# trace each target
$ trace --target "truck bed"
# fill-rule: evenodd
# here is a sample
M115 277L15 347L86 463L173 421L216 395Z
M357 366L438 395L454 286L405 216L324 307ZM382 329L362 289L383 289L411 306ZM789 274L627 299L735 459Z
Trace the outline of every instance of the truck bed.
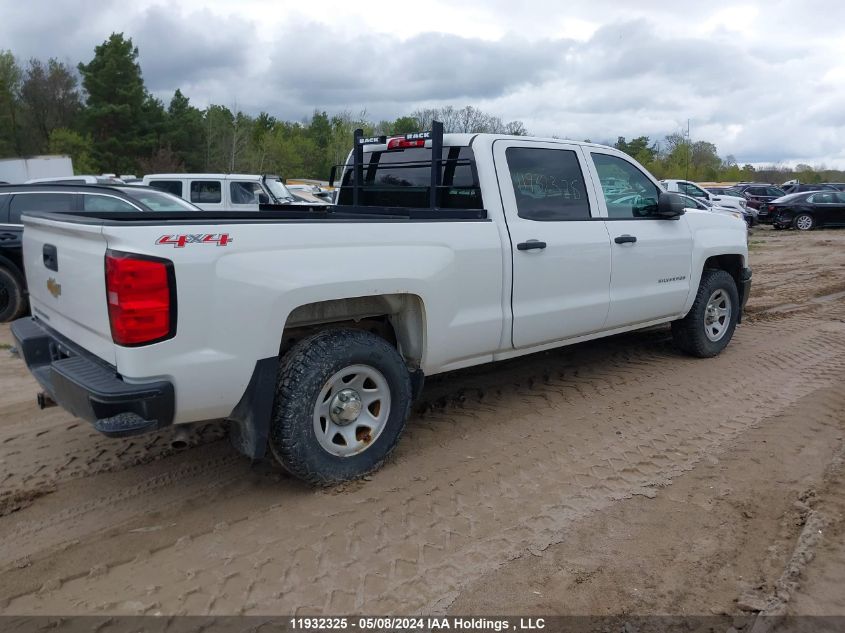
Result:
M284 205L263 205L260 211L190 211L168 212L100 212L90 211L71 213L29 212L25 216L42 217L59 221L95 225L115 224L158 225L180 224L184 225L277 223L289 221L299 223L312 221L379 222L402 221L459 221L488 220L486 209L443 209L334 205L297 206L294 210Z

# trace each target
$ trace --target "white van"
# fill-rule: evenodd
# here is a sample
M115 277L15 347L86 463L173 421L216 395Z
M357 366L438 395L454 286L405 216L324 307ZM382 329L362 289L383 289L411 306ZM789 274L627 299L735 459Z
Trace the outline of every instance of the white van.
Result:
M233 210L258 211L260 203L287 204L299 204L298 200L286 187L277 175L202 173L170 173L168 174L151 174L143 176L143 184L177 195L205 210Z

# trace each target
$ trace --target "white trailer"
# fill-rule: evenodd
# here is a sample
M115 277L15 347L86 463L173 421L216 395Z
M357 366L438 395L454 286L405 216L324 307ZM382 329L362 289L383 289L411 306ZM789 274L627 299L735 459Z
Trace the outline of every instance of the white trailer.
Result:
M71 157L64 155L44 155L32 157L0 159L0 182L11 184L22 184L31 179L73 176L74 175Z

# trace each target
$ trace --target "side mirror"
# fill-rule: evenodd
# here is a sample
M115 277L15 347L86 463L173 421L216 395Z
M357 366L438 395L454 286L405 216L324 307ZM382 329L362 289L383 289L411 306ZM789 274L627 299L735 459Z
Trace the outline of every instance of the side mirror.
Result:
M269 204L270 200L268 194L261 192L259 192L257 197L258 199L258 203L261 204Z
M686 204L683 199L677 194L670 192L660 192L658 199L657 208L653 216L663 219L674 219L685 213Z

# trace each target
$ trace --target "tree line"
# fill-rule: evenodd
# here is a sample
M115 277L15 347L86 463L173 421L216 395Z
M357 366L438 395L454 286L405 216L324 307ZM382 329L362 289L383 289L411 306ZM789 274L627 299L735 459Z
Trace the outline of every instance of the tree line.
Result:
M522 121L506 121L472 106L422 108L393 120L371 121L365 112L329 114L318 109L307 119L291 122L262 111L254 116L225 105L213 104L198 109L178 88L167 104L150 93L145 86L136 45L121 33L115 33L95 48L92 59L73 67L56 59L19 62L11 51L0 51L0 158L44 154L68 154L77 173L141 174L167 171L277 173L284 177L327 178L332 165L342 163L349 152L353 131L360 126L367 135L399 134L430 129L432 119L443 121L446 132L485 132L524 135L528 133ZM795 177L807 182L845 180L845 172L807 166L756 169L751 165L739 166L731 155L720 159L715 145L706 141L692 141L676 132L655 143L644 135L628 141L622 136L612 145L630 154L660 178L671 177L705 181L764 180L778 182Z

